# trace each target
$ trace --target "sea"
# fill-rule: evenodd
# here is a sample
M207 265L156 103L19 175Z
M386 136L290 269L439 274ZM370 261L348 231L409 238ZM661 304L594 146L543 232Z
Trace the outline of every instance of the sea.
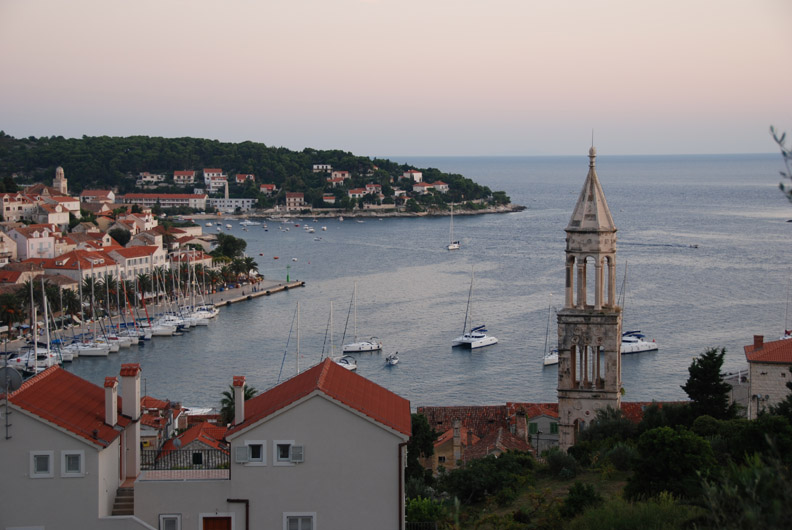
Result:
M234 219L230 233L247 241L247 250L266 279L305 281L305 287L224 307L215 322L178 337L157 337L143 346L101 358L77 359L66 369L101 386L106 376L118 375L121 363L141 363L144 394L194 407L218 407L222 394L239 374L261 392L332 355L339 355L342 342L375 336L383 342L383 352L357 354L357 373L409 400L413 409L422 406L503 404L508 401L555 402L558 367L543 367L543 352L557 342L555 310L564 304L565 230L587 174L589 159L586 152L576 157L390 157L399 162L463 175L496 191L504 191L523 212L453 217L454 235L462 249L449 252L450 217L337 219L294 219L284 225L266 219L267 229L255 225L246 230ZM792 206L778 189L781 155L598 156L596 170L618 231L617 288L624 310L623 329L640 330L658 345L658 351L623 356L622 375L626 401L685 400L683 389L692 359L710 348L726 348L724 372L747 369L743 347L752 343L755 333L774 341L790 324ZM469 310L475 323L485 323L489 333L500 339L496 345L473 351L450 347L452 339L461 333ZM398 350L400 364L385 367L384 356ZM357 305L351 305L356 286Z

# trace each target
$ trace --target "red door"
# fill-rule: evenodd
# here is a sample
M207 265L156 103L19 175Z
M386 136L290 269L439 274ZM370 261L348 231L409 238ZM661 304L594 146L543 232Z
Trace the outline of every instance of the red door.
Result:
M231 517L203 517L203 530L231 530Z

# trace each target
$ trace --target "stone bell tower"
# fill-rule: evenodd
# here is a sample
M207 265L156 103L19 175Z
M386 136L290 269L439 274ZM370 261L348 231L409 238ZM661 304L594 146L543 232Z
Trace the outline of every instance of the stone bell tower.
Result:
M53 182L53 188L57 189L61 193L64 195L68 195L67 180L65 177L64 171L62 167L58 166L56 169L56 174L55 178Z
M621 308L617 306L615 293L616 263L616 229L595 169L596 150L593 146L589 152L590 161L588 175L566 230L566 279L564 308L557 313L559 362L558 373L559 431L559 447L565 451L575 443L578 432L596 417L596 411L608 407L619 408L621 396Z

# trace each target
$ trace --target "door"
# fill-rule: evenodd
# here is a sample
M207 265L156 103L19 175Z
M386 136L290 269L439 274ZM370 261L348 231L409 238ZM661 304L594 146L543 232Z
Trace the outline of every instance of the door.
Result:
M216 517L203 517L202 522L203 523L202 530L232 530L232 521L231 517L225 516L218 516Z

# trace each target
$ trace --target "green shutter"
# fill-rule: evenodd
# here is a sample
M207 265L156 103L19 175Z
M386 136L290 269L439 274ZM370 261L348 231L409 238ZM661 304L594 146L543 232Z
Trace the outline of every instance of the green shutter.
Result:
M537 434L538 430L538 424L534 422L530 423L529 424L529 434Z

